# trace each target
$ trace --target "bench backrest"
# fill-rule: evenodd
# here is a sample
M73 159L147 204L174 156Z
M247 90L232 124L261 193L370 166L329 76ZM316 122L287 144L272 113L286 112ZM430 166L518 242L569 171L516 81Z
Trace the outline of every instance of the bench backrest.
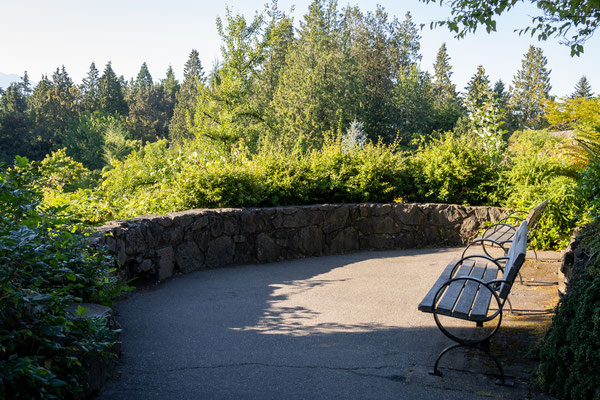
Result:
M548 201L549 200L544 200L544 201L532 209L529 213L526 219L528 222L528 228L530 232L534 230L537 226L547 205Z
M521 224L514 237L509 251L507 255L508 259L505 265L503 279L507 281L509 284L502 283L499 290L499 295L503 300L507 297L511 287L525 259L527 248L528 223L526 219Z

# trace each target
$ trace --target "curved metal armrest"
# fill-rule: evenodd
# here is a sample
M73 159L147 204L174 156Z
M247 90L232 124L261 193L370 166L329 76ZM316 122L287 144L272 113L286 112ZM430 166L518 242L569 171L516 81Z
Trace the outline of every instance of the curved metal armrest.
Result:
M510 215L498 221L496 224L506 223L508 224L508 221L511 220L516 220L517 222L517 224L525 220L525 218L524 218ZM509 225L513 225L511 224L510 224Z
M454 274L458 266L463 264L464 261L470 259L481 258L494 263L503 273L504 271L503 265L502 267L497 260L489 256L485 255L468 255L470 256L462 257L456 262L451 271L450 276L451 278Z
M505 223L499 222L487 228L482 235L483 238L487 237L485 236L488 232L489 231L493 229L492 233L496 231L497 228L501 226L505 226L509 228L515 232L516 234L517 229L513 225Z
M510 211L507 217L509 217L513 215L523 215L527 216L529 213L529 211L527 210L514 210Z
M483 238L476 239L471 242L466 246L461 255L461 259L464 258L466 253L468 249L474 245L481 243L484 251L485 252L487 253L487 250L485 250L485 243L488 242L494 244L498 246L504 250L505 254L509 251L504 246L504 244L509 243L511 242L509 241L500 242L493 239L483 237ZM488 254L487 255L487 256L493 259L495 259Z

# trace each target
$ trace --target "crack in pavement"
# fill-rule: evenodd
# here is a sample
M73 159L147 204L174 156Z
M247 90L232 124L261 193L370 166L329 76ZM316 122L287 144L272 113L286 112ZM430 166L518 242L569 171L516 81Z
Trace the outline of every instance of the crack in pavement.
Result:
M149 374L174 372L192 370L210 369L231 368L252 366L256 366L276 368L312 369L318 369L348 372L359 376L368 377L373 377L385 379L397 382L406 382L406 376L396 375L387 375L371 374L359 371L366 370L379 370L391 368L396 368L396 366L389 365L368 367L333 367L321 365L291 365L279 364L257 363L247 362L249 363L224 364L218 365L185 367L150 371L137 371L135 372Z

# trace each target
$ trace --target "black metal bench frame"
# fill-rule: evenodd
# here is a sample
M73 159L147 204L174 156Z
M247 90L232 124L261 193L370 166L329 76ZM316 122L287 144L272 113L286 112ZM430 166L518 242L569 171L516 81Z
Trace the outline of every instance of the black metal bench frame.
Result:
M444 335L456 343L445 348L438 356L430 374L440 376L442 375L438 367L440 361L445 354L454 349L461 347L467 347L476 349L485 353L494 361L500 373L500 380L496 383L504 385L513 385L506 378L501 363L490 351L489 347L490 339L494 336L501 326L504 305L509 302L508 297L516 277L525 259L527 244L528 221L523 221L516 233L513 243L506 257L501 257L502 260L485 255L472 255L464 257L449 264L432 288L419 305L419 311L432 313L437 326ZM476 340L458 337L447 330L439 319L439 315L475 322L477 327L483 327L483 323L497 319L496 326L484 338ZM492 297L498 307L495 312L488 316ZM444 309L441 305L447 293L449 299L450 309ZM468 275L457 275L462 271L468 271ZM502 272L502 278L496 278L497 272ZM484 280L486 274L495 278ZM473 273L479 274L481 278L469 275ZM466 261L474 263L470 268ZM464 280L462 286L455 284ZM459 313L459 303L462 310ZM454 283L454 290L450 289ZM478 311L474 312L477 305ZM499 261L505 261L504 265ZM467 290L469 283L471 287Z
M482 235L476 238L467 245L463 251L461 257L465 256L470 248L480 245L484 254L492 258L492 256L486 247L487 244L491 247L498 247L502 249L505 255L508 254L509 248L521 222L527 221L529 230L528 241L529 243L529 236L538 226L539 222L548 203L548 200L545 200L528 212L523 210L513 210L505 217L485 230ZM537 260L537 252L533 249L535 259ZM509 223L509 221L516 221L516 224ZM521 284L523 279L519 276Z

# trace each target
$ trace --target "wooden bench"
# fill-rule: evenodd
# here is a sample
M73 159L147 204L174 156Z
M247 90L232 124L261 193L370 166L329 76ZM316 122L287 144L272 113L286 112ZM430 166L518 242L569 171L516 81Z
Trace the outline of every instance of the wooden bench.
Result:
M489 340L499 329L502 319L502 311L517 275L525 259L527 244L528 222L523 221L515 234L510 248L504 264L498 260L486 255L470 255L457 260L453 260L447 267L419 305L418 310L425 312L432 313L436 324L443 334L458 344L445 348L437 358L431 374L441 376L438 365L443 355L454 348L467 346L483 351L494 360L500 372L500 384L511 384L506 381L501 362L489 351ZM477 327L483 327L483 324L496 320L494 328L485 337L477 339L461 337L452 333L441 324L440 315L474 322Z
M523 221L528 221L528 229L529 235L536 229L549 200L545 200L527 213L526 211L512 211L509 215L485 230L482 235L476 238L467 245L462 254L461 257L465 256L471 248L480 245L484 254L490 257L492 257L486 246L494 247L498 247L502 249L506 255L511 244L514 238L520 223ZM534 249L534 254L537 261L537 254Z

